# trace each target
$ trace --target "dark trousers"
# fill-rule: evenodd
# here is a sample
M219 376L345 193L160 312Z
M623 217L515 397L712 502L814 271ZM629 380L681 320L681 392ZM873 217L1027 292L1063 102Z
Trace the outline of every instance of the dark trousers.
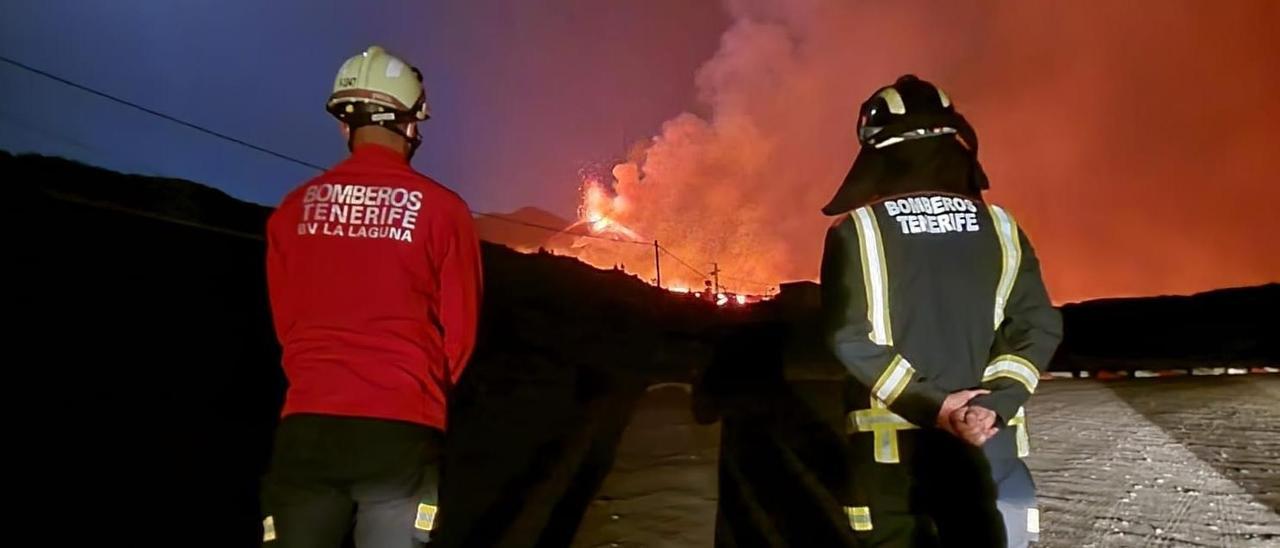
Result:
M981 451L940 430L921 429L898 431L899 463L881 463L874 460L872 432L851 435L852 465L851 486L844 495L846 507L855 512L854 508L865 508L869 513L869 524L862 520L862 531L854 531L861 545L872 547L933 547L1004 548L1006 544L1004 523L996 504L996 489L988 461Z
M415 424L384 420L317 415L292 415L283 419L277 431L271 464L262 489L264 548L339 548L352 531L357 548L414 548L424 546L434 523L443 435L439 430Z

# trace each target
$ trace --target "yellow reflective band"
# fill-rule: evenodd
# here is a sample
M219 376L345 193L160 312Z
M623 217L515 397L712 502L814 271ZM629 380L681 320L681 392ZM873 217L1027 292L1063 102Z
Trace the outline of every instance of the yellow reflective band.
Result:
M437 506L423 503L419 504L414 528L425 531L431 531L434 525L434 521L437 513Z
M873 528L869 508L865 506L854 507L844 506L845 513L852 528L856 531L871 531Z
M905 389L916 372L908 361L898 354L880 376L872 389L873 394L886 405L891 405Z
M1039 371L1031 362L1019 356L1009 354L999 356L988 365L983 374L983 383L988 382L1001 377L1013 379L1023 384L1030 393L1034 393L1039 381Z
M886 87L876 94L885 100L890 112L894 114L906 114L906 108L905 103L899 91L892 87Z
M989 209L1000 242L1002 254L1002 268L996 292L994 308L994 328L998 330L1005 318L1005 308L1012 292L1020 266L1021 258L1021 246L1018 228L1015 220L1005 210L995 205L990 205Z
M861 432L872 431L876 429L914 429L918 427L904 418L887 409L865 409L852 412L854 430Z
M874 343L887 346L892 344L891 322L889 308L889 294L887 270L884 254L883 241L874 212L869 205L854 211L851 215L854 220L859 237L863 276L867 299L868 317L871 327L870 338Z
M872 408L857 411L850 413L850 431L855 432L873 432L874 462L885 463L896 463L900 462L898 447L897 431L902 430L917 429L918 427L900 416L885 408L883 403L872 397Z
M263 521L263 542L270 542L277 539L273 516L267 516Z
M1030 450L1029 438L1025 413L1024 408L1019 408L1014 418L1008 421L1008 425L1015 427L1015 431L1016 451L1019 458L1024 458L1029 456Z
M876 462L891 464L900 462L900 456L898 446L898 438L895 431L878 429L873 432L874 458Z

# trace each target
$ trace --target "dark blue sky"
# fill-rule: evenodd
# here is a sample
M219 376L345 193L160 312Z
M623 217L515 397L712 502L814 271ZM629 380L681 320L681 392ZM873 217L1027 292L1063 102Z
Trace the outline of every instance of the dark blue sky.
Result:
M717 1L653 0L519 2L494 0L451 2L297 0L266 2L116 0L108 3L61 0L5 1L0 13L0 54L185 120L319 165L331 165L345 154L344 144L322 106L342 60L376 42L422 67L434 116L424 127L424 143L414 165L460 192L478 210L503 211L534 204L567 216L574 212L580 169L617 160L631 142L653 135L663 120L694 106L693 73L713 53L728 19ZM0 63L0 149L58 155L122 171L180 177L210 184L246 200L273 205L287 190L314 174L311 170L197 132Z

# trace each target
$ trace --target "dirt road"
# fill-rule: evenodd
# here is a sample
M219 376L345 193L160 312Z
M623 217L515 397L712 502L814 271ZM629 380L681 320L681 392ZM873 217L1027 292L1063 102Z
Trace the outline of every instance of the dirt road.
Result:
M1033 448L1029 462L1039 486L1043 547L1135 546L1280 546L1280 374L1111 381L1057 380L1043 383L1029 408ZM713 545L719 428L695 424L689 412L691 396L678 385L652 389L642 402L623 438L614 468L585 517L574 547L709 547Z

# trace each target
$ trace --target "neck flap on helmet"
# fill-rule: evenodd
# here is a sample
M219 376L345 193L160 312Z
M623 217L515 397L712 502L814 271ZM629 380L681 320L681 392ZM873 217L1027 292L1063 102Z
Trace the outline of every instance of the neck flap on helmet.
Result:
M889 139L883 140L884 146L863 145L837 192L822 210L825 215L839 215L871 203L902 194L933 191L977 197L989 187L988 179L977 157L978 143L976 132L963 116L953 113L927 126L926 134L889 143ZM889 128L899 134L914 133L921 128ZM931 131L938 128L946 128L952 131Z

